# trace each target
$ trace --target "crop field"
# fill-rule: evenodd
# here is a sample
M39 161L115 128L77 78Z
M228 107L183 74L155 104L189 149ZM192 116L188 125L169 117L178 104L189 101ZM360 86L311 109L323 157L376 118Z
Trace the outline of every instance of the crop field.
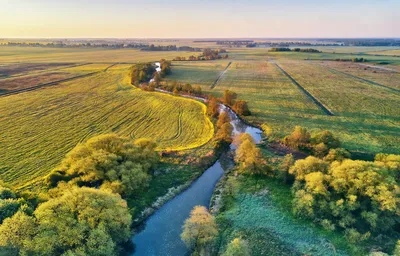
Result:
M282 137L290 133L294 126L299 125L315 130L328 129L340 136L344 142L344 146L350 150L376 153L380 152L395 153L400 151L400 111L396 106L400 106L400 94L395 91L369 83L339 72L334 72L326 67L312 61L296 60L281 57L274 60L268 59L266 54L265 60L234 60L227 71L212 90L207 82L201 87L205 93L210 93L218 97L222 96L224 90L229 89L235 91L239 98L247 101L252 115L245 118L256 123L267 123L273 127L276 136ZM329 116L285 75L275 64L275 62L312 95L335 115ZM204 80L202 71L193 72L183 81L195 84L199 80ZM183 77L185 63L181 63L172 70L180 75L175 78ZM383 80L394 81L377 72L372 75L382 77L375 82L389 85ZM217 78L219 74L215 74L211 81ZM395 86L397 81L389 84ZM362 77L367 80L373 77ZM193 65L186 68L193 69Z
M14 63L18 62L31 63L56 63L65 62L76 63L99 62L109 62L114 63L119 62L138 63L136 62L158 61L163 58L166 59L172 59L178 56L182 56L187 57L198 53L188 52L156 51L149 52L136 49L112 49L90 48L47 48L25 47L0 47L0 63Z
M172 67L173 71L171 75L169 75L167 79L170 81L174 80L178 81L182 83L189 83L193 85L198 85L206 87L210 87L215 81L220 73L225 69L229 62L227 61L207 61L209 62L201 61L190 61L176 62L174 61Z
M65 64L55 70L48 70L32 72L29 74L24 75L20 75L4 79L0 79L0 95L11 92L18 91L52 83L59 81L62 81L66 79L71 79L75 77L79 77L86 74L102 71L106 69L112 65L108 64L103 64L69 65ZM36 67L38 71L43 65L39 64L35 65L32 64L28 66L33 69ZM11 66L13 71L18 72L19 70L12 65ZM22 65L21 72L24 72L25 65Z
M32 74L38 72L63 68L70 66L72 64L66 63L55 63L49 64L43 63L45 64L25 63L16 63L18 64L4 65L0 65L0 79L4 78L13 77L29 74Z
M336 62L321 62L321 64L329 68L355 76L360 78L386 86L400 91L400 73L388 67L377 67L370 65L366 64L354 63L348 62L350 63Z
M400 49L384 49L386 50L381 50L369 51L366 53L371 54L383 55L394 56L400 56Z
M131 86L128 81L127 69L119 69L115 66L106 72L101 72L92 76L63 83L56 86L0 98L0 106L2 110L0 114L0 144L1 148L0 161L0 179L20 188L36 182L54 168L73 147L89 138L99 134L108 133L114 133L135 138L145 137L155 139L160 149L180 150L197 147L209 141L214 131L211 122L205 115L205 106L198 102L191 100L163 94L144 92Z

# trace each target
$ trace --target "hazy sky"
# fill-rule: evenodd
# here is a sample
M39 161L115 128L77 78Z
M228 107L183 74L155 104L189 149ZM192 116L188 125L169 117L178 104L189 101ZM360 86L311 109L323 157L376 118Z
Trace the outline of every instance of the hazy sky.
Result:
M320 0L308 0L304 1L290 0L202 0L195 1L183 0L30 0L0 0L0 38L19 37L87 37L96 38L113 37L136 38L169 38L184 37L191 38L214 37L218 38L231 37L400 37L400 0L332 0L328 1Z

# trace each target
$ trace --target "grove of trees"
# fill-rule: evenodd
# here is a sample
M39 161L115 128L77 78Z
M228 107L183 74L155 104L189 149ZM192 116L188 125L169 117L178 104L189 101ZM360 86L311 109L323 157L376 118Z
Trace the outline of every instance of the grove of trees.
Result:
M61 180L78 186L97 187L102 187L112 189L113 191L122 195L131 195L135 192L147 186L151 175L151 169L159 162L159 157L155 150L156 144L150 140L146 139L140 139L133 141L129 138L121 137L115 134L98 135L90 139L85 143L78 145L68 154L59 167L55 168L48 176L46 180L50 186L55 187Z
M131 217L126 203L119 195L107 190L100 190L92 188L83 188L73 187L68 190L64 190L62 195L52 199L39 205L33 213L29 214L19 211L12 216L4 220L0 228L0 245L9 249L20 255L101 255L118 255L118 246L128 241L131 235L130 229Z
M367 239L372 235L378 237L384 241L384 236L391 236L400 223L399 210L400 203L398 182L396 178L400 169L400 158L393 155L379 155L374 162L346 159L339 161L330 162L311 156L303 160L299 160L290 168L289 173L295 176L295 181L292 188L295 197L293 203L294 210L297 215L315 220L329 230L343 229L349 241L354 243Z
M133 66L132 65L129 76L131 80L131 84L134 85L138 86L140 83L144 82L148 82L153 76L153 75L156 71L155 65L151 63L139 63Z
M283 138L283 143L293 149L303 151L314 155L321 158L327 155L331 149L335 149L340 148L341 144L340 140L333 135L332 132L325 130L312 134L306 130L308 129L298 126L296 126L291 134Z

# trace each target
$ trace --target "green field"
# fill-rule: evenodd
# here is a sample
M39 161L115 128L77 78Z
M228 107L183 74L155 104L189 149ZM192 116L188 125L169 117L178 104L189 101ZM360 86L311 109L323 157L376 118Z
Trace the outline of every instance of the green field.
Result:
M197 147L209 141L213 134L213 127L209 119L205 115L205 105L192 100L156 93L144 92L131 86L127 78L128 69L114 67L106 72L101 72L92 76L60 84L54 87L44 88L29 92L4 97L0 97L0 105L2 110L0 114L0 144L1 148L0 161L0 179L18 187L23 187L39 180L56 166L60 161L76 144L96 135L104 133L114 133L135 138L145 137L155 139L160 149L168 149L179 150Z
M376 153L380 152L395 153L400 152L400 113L399 108L394 106L400 106L400 93L389 88L398 89L398 73L380 71L375 73L371 71L365 72L363 68L358 68L356 72L342 68L348 65L362 67L361 64L327 62L321 66L321 62L302 60L298 56L304 53L287 53L277 54L261 53L259 49L252 51L246 49L241 53L249 52L249 55L234 55L231 65L212 90L209 83L216 79L222 71L218 68L214 68L214 77L210 80L209 75L202 67L195 72L192 68L197 66L192 63L180 63L173 66L174 74L173 79L201 85L204 92L220 97L225 89L236 91L239 98L248 101L252 115L245 118L256 123L267 123L273 127L277 136L282 137L290 132L297 124L313 130L328 129L340 136L344 143L344 147L350 150ZM275 62L319 101L333 112L334 116L328 116L303 92L284 74L278 69ZM380 86L373 83L382 84L390 89ZM190 77L185 74L190 68ZM246 57L252 58L246 61ZM209 81L201 83L197 81ZM204 62L200 65L206 66Z

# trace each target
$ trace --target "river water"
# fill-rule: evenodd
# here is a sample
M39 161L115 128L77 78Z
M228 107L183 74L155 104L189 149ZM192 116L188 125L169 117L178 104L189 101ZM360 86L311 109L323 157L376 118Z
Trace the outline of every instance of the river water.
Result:
M134 255L143 256L151 256L155 255L170 256L179 256L187 255L189 252L180 237L185 220L189 217L190 212L194 206L200 205L208 208L216 184L222 176L224 172L219 159L214 165L209 168L187 189L168 202L147 219L144 229L135 235L132 239L135 245L135 250ZM232 124L234 129L233 136L244 132L250 133L257 144L261 141L261 130L250 126L241 121L233 111L225 106L221 105L220 112L225 111L230 115ZM235 146L232 144L230 149L234 150Z
M179 256L187 255L189 252L180 237L185 220L189 217L190 213L194 206L200 205L208 208L216 184L222 176L224 172L221 162L227 162L220 158L216 163L205 171L197 180L192 183L190 187L165 204L146 220L144 228L131 239L135 245L135 250L134 255L143 256ZM256 143L261 142L261 130L246 124L229 108L220 104L219 112L226 112L229 114L233 128L232 137L245 132L250 134ZM203 101L205 99L188 95L182 96ZM155 63L157 72L161 72L161 64ZM230 149L234 151L237 147L231 143ZM157 91L168 93L169 92L158 89Z

